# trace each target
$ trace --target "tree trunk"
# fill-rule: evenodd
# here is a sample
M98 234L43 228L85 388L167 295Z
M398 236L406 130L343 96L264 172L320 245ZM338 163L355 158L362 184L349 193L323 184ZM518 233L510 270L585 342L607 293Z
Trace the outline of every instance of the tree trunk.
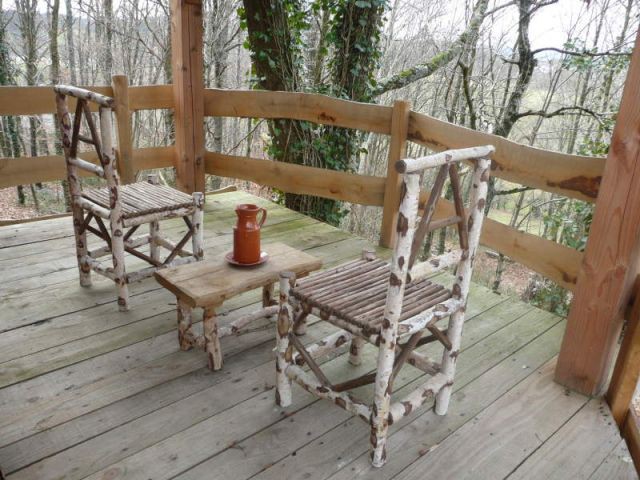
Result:
M37 85L38 40L39 28L37 6L37 0L15 0L18 17L19 28L24 47L25 73L27 85L32 86ZM37 139L37 119L33 116L29 116L30 145L30 156L38 156ZM39 203L34 188L30 188L33 194L35 207L39 210ZM41 183L37 185L41 188Z
M68 65L70 77L70 81L72 85L77 85L75 50L73 30L73 25L74 21L73 19L72 4L71 0L65 0L66 12L66 39L68 55Z
M51 62L50 75L50 80L52 85L60 84L60 64L58 40L59 28L59 14L60 0L53 0L49 6L50 10L49 45L50 58ZM63 192L65 211L71 211L71 197L68 182L62 179L61 184ZM60 142L54 141L56 155L62 155L63 153ZM53 114L53 125L57 127L58 123L57 115ZM67 25L70 31L72 25ZM69 20L69 13L66 19ZM69 38L69 31L66 37Z
M113 9L112 0L104 0L104 32L105 36L104 45L105 52L104 59L104 72L103 70L104 81L106 85L111 85L111 78L113 67L113 54L112 50L113 28Z

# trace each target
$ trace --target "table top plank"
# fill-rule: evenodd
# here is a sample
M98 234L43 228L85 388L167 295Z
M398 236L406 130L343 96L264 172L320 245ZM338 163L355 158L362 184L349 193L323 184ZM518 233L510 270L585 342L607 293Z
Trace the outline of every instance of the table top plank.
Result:
M282 243L272 243L263 246L263 250L268 253L269 259L261 265L250 267L242 267L231 265L223 258L198 262L160 270L155 273L156 280L163 286L189 305L193 307L203 307L219 305L226 300L244 292L265 286L278 280L279 273L283 271L292 271L298 276L303 276L322 267L322 261L318 258Z

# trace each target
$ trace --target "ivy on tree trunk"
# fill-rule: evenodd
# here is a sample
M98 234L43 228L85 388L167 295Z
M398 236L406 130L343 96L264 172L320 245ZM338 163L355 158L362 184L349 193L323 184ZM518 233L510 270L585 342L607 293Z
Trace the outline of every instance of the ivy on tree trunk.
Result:
M251 52L255 87L268 90L295 91L315 90L333 96L361 101L371 101L374 84L373 76L379 57L379 41L382 24L382 16L387 3L383 0L342 0L337 2L317 1L310 5L297 0L244 0L244 8L240 13L248 32L247 45ZM273 120L268 123L271 140L269 151L274 160L342 171L352 170L354 157L359 152L359 140L355 132L340 128L319 126L308 122L285 120ZM329 85L317 85L317 65L307 70L304 65L304 32L310 28L307 18L314 13L329 17L329 32L322 48L326 50L330 74ZM340 202L311 196L285 193L285 206L336 225L345 213ZM309 80L302 75L305 71L311 71Z

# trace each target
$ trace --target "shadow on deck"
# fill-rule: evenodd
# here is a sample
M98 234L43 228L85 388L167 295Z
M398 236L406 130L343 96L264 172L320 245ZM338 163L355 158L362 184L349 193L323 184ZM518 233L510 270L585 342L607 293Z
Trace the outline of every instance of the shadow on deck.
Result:
M303 478L307 479L398 478L549 479L587 478L592 479L637 478L632 461L604 402L567 392L551 380L564 326L560 318L509 297L498 296L478 284L473 286L450 414L438 418L427 407L392 427L388 465L379 471L370 469L367 452L368 426L327 402L317 400L294 386L294 404L283 412L273 404L273 326L264 324L241 336L224 338L225 368L215 374L206 369L206 357L199 351L179 352L175 329L175 298L149 279L132 287L132 311L118 314L113 283L96 275L91 289L79 288L70 218L0 228L0 263L2 275L0 322L0 465L9 479L154 478ZM269 205L269 220L263 231L263 241L281 241L319 256L327 267L358 256L367 242L352 235L244 193L236 192L209 197L205 217L205 257L216 258L230 249L234 204L248 201ZM251 292L224 304L230 315L256 308L260 292ZM326 360L330 377L352 376L354 368L340 357ZM305 341L313 341L330 333L331 325L311 322ZM407 366L396 381L397 388L417 382L421 372ZM373 349L365 350L364 365L373 366ZM169 228L178 236L185 226L176 220Z

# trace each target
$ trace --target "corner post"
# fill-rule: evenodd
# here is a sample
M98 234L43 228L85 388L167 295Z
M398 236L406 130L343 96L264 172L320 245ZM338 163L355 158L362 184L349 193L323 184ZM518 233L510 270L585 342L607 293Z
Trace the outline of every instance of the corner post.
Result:
M626 329L618 355L612 377L606 397L613 416L620 429L623 430L625 420L632 405L633 396L640 377L640 277L638 277L634 289L635 297L627 323Z
M129 107L128 79L126 75L114 75L112 78L112 86L114 94L114 112L116 117L117 127L117 148L116 153L117 165L117 169L120 176L121 183L126 184L135 182L136 178L136 173L133 163L133 150L131 120L131 114Z
M640 179L640 36L639 32L633 53L603 175L588 241L579 273L555 374L556 382L584 394L593 395L601 393L606 385L614 355L617 340L621 329L623 315L629 300L637 272L637 265L640 258L640 190L637 186Z
M410 108L410 104L405 101L395 101L393 107L391 123L391 133L384 198L380 243L381 246L389 248L394 245L396 238L396 228L400 198L402 179L401 175L396 171L395 166L396 162L406 156L406 146L408 131Z
M205 192L204 151L204 100L202 0L171 0L171 31L173 82L173 92L175 111L175 163L178 188L188 193Z

